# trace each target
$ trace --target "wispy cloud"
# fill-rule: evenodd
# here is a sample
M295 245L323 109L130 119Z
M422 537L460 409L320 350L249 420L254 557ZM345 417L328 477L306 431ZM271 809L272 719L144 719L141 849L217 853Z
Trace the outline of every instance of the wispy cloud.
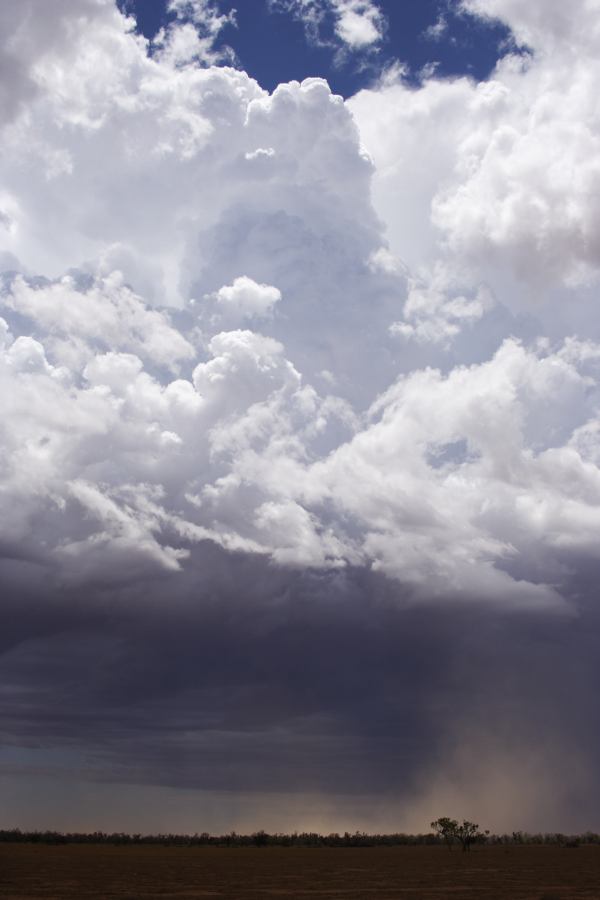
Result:
M317 45L337 48L338 52L344 54L369 53L377 50L385 34L386 20L381 8L372 0L268 0L272 10L289 13L304 24L308 39Z

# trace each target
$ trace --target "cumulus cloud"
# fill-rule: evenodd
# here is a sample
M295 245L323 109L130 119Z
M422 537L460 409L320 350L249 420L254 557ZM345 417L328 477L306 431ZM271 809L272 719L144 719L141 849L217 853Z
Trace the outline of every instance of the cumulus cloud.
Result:
M268 318L272 316L275 305L281 300L281 293L278 288L265 284L259 284L246 276L240 276L235 278L232 284L223 286L213 295L217 305L218 315L229 321L241 321L254 319Z
M10 399L4 437L8 464L4 498L21 509L21 527L15 531L14 517L7 517L4 540L23 542L30 524L44 508L50 531L31 531L31 554L63 571L91 552L101 567L103 555L141 553L160 565L177 567L190 541L209 539L270 555L277 563L323 567L370 565L400 580L423 598L461 596L486 602L561 605L549 573L553 557L570 549L592 554L600 479L584 436L594 433L599 348L597 344L570 342L557 349L529 349L509 340L488 363L452 370L447 376L430 369L405 376L378 399L361 424L344 402L316 393L285 356L285 347L273 338L247 329L216 333L207 345L208 359L197 364L187 379L160 382L129 349L148 354L149 364L165 361L153 351L152 341L171 358L191 355L193 348L154 311L148 313L151 328L148 342L121 329L121 350L101 351L80 324L86 313L67 306L88 295L51 286L52 314L48 316L43 295L18 280L8 303L33 317L38 329L60 333L59 343L5 333L3 391ZM93 340L111 341L111 298L91 293L107 312L105 334L99 326ZM540 560L523 579L518 563L529 556L533 545ZM131 294L125 292L125 312L131 313Z
M495 242L505 261L524 251L530 220L518 214L520 232L501 218L492 231L468 218L472 193L478 217L497 202L482 186L504 118L523 115L521 100L507 104L508 83L537 84L549 63L505 61L490 83L428 81L419 89L393 84L354 99L351 106L368 140L385 115L412 117L404 155L388 176L403 178L405 169L430 203L421 228L445 227L446 243L421 239L422 265L409 275L385 248L381 225L370 208L369 183L373 172L347 108L318 78L279 87L270 97L244 74L230 69L179 68L171 59L151 57L127 20L101 3L107 21L95 38L96 53L119 52L104 81L91 87L84 72L75 94L58 93L56 68L37 67L39 118L23 114L5 129L5 172L18 228L5 237L6 247L39 272L48 257L73 271L48 281L26 274L6 276L1 308L6 319L3 378L12 413L6 419L6 446L14 447L5 496L23 511L7 530L21 541L31 527L31 555L64 572L76 556L132 553L136 540L151 564L179 569L192 542L210 540L269 556L281 565L370 566L400 580L421 598L456 595L509 603L561 605L550 558L572 550L593 552L584 523L594 524L595 470L588 451L595 425L596 343L559 342L554 346L509 340L490 358L446 371L414 367L421 347L437 346L445 354L465 328L482 329L497 300L473 260L487 258L481 241ZM409 154L433 155L442 116L457 142L420 187ZM552 219L548 250L526 251L531 273L548 252L570 286L575 245L567 242L563 262L550 248L560 235ZM509 190L545 187L546 166L534 182L515 160ZM396 147L395 131L377 143L375 182L386 177L386 155ZM59 174L35 178L39 154L71 160ZM97 169L101 151L117 140L124 156ZM459 120L466 107L488 137L476 139ZM30 176L25 183L18 172L15 152L26 134L32 149L18 163ZM214 9L177 5L172 11L196 20ZM192 172L204 199L200 214L187 187ZM100 170L106 200L89 190ZM153 308L135 290L154 284ZM43 224L44 246L36 244L33 215ZM135 155L140 129L146 133L145 156ZM466 183L457 182L466 158L472 159ZM61 230L51 228L60 195ZM532 141L541 142L540 130L527 120ZM565 195L560 183L552 188L555 204ZM34 529L41 507L48 525ZM465 158L464 141L480 149ZM70 64L81 50L70 47ZM110 270L122 261L124 274Z
M429 277L413 278L409 281L409 291L403 310L403 318L390 326L391 333L407 339L425 343L441 344L448 347L456 336L469 324L479 321L494 304L494 300L487 285L481 284L467 296L461 293L462 284L452 284L452 273L448 273L443 265L438 265Z
M387 224L392 247L415 269L426 269L430 280L441 259L452 282L462 279L465 290L474 291L482 277L513 312L536 315L541 331L555 331L560 307L569 304L574 313L598 281L600 258L597 243L596 147L600 131L596 110L594 85L597 62L597 3L580 2L568 15L560 4L518 4L500 1L463 3L471 15L498 17L513 30L517 42L528 46L526 53L512 53L502 59L488 80L479 84L465 78L446 80L430 77L418 90L399 80L359 94L349 102L375 163L374 202Z
M557 0L551 0L543 4L528 4L525 8L516 0L461 0L460 6L466 12L476 16L501 20L510 27L518 43L527 45L542 53L556 49L560 51L582 49L588 50L595 46L599 36L597 0L579 0L573 9L569 11Z
M79 286L74 276L66 276L54 282L43 281L29 282L21 276L16 276L5 289L3 303L5 314L27 320L32 333L42 335L56 358L68 365L76 364L77 358L85 360L91 355L91 348L134 352L153 363L176 371L182 362L195 356L195 349L170 322L168 312L150 308L126 286L120 271L113 271L108 277L94 279L81 275Z

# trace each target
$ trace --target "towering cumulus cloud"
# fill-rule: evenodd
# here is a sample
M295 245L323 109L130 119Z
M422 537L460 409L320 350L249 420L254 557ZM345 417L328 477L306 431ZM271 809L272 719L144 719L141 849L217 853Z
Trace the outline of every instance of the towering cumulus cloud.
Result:
M214 44L229 17L207 2L171 2L172 21L150 46L111 0L7 0L0 11L0 286L0 553L6 627L1 638L7 754L2 762L10 815L20 808L19 774L40 778L40 796L73 765L84 779L229 793L224 814L206 813L217 828L231 825L421 827L443 799L501 825L591 826L582 797L595 798L599 786L591 773L563 784L564 794L548 801L548 785L574 754L583 773L599 736L585 709L595 673L593 586L600 562L600 328L596 309L600 264L598 184L600 16L595 0L579 0L566 19L563 3L463 0L463 15L501 18L513 31L515 48L486 81L427 79L418 88L392 76L344 103L321 78L283 84L269 95ZM337 38L347 48L376 48L386 23L376 3L331 2ZM522 763L532 748L552 739L546 767L531 773ZM67 790L65 825L95 825ZM318 27L322 4L279 3ZM298 801L272 800L299 787L312 795L308 810ZM21 823L37 824L41 807L32 807ZM556 656L580 666L561 673ZM182 810L173 827L194 826ZM496 775L480 764L482 747Z

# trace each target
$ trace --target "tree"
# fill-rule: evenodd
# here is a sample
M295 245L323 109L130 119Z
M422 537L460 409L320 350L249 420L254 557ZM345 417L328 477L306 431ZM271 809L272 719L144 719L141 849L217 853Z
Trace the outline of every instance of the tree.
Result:
M461 844L463 852L469 851L473 843L484 840L489 832L482 833L479 829L479 825L464 819L460 825L457 820L454 820L447 817L443 817L432 822L431 827L446 843L450 851L455 840Z
M473 843L478 841L485 840L485 836L479 829L479 825L465 820L456 830L456 836L461 844L463 852L468 851Z
M252 834L252 839L256 847L263 847L267 845L269 840L269 835L262 829Z
M447 817L442 817L437 820L431 822L431 827L438 836L444 840L449 850L452 850L452 845L457 836L458 822Z

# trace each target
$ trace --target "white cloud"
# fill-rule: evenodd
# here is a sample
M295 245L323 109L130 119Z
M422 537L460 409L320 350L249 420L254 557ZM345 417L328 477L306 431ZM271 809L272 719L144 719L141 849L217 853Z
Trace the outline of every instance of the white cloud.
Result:
M28 319L34 332L44 335L56 358L68 365L74 362L73 354L85 358L91 353L91 347L118 350L130 350L158 365L177 370L182 362L195 356L195 349L170 323L167 313L151 309L125 285L120 272L114 271L111 275L96 280L82 289L78 289L72 276L66 276L56 282L42 285L30 284L19 275L15 278L4 298L4 308Z
M270 0L271 9L284 11L293 15L303 23L310 40L322 46L334 45L333 39L327 36L326 26L331 18L335 38L340 47L351 52L362 51L376 48L383 38L386 24L385 18L378 4L370 0Z
M152 41L154 52L160 62L176 67L198 62L207 65L234 60L235 54L227 44L217 48L215 44L222 30L228 25L235 25L235 10L231 10L228 14L221 14L213 0L168 0L167 11L175 15L175 23L161 29Z
M218 290L215 296L219 312L227 319L241 321L256 318L267 318L271 316L275 306L281 299L281 293L278 288L265 284L259 284L246 276L238 276L231 285L225 285Z
M447 18L442 12L438 17L435 23L429 26L425 29L424 36L428 39L434 41L439 41L444 37L448 30L448 23Z
M538 52L557 50L562 53L567 47L575 52L588 51L597 45L600 35L598 16L600 5L597 0L579 0L568 7L559 0L552 0L523 4L516 0L461 0L461 6L468 13L486 18L499 19L507 24L513 32L517 42L531 46Z
M364 48L378 43L383 37L383 16L379 7L370 0L334 0L333 4L337 19L335 29L337 35L343 43L354 49Z
M417 90L399 79L360 94L349 102L376 166L373 201L388 225L393 250L403 255L413 270L425 265L431 269L439 258L465 278L465 288L484 278L513 310L531 309L531 298L561 293L560 303L576 302L584 288L597 284L600 271L600 247L598 243L597 164L600 129L594 88L598 75L598 3L582 0L567 11L562 3L515 3L510 0L473 0L462 5L473 14L501 17L532 50L534 55L507 55L487 81L429 79Z
M439 265L427 277L409 278L409 289L403 312L403 319L393 323L390 327L391 333L423 343L440 344L448 348L454 339L465 327L481 320L485 313L493 307L494 301L489 290L485 284L480 285L466 296L461 292L462 285L453 283L452 272L448 273L443 265Z
M555 21L501 2L476 7L540 37L533 59L507 58L488 82L427 80L418 89L394 78L345 104L320 78L280 85L270 96L242 71L182 63L188 52L148 54L148 46L109 2L60 4L45 41L24 26L36 2L4 5L1 58L14 68L15 98L6 97L1 140L0 253L9 266L0 297L1 470L0 537L3 549L44 567L54 579L122 582L157 572L178 573L195 541L213 541L223 548L268 556L278 565L337 569L345 565L372 567L401 582L415 600L461 599L515 606L560 608L562 580L575 554L598 560L600 343L592 292L598 280L596 59L574 25L562 40ZM376 47L383 26L375 4L339 2L328 8L347 47ZM211 4L178 5L177 41L198 27L197 16L217 14ZM319 25L324 7L303 3L305 20ZM564 308L576 308L579 319L564 323Z
M363 553L379 568L414 585L417 591L429 596L472 595L518 602L559 601L555 589L510 578L511 561L528 558L533 542L550 574L554 550L564 546L585 548L590 517L596 517L600 472L566 445L579 419L592 415L598 401L598 381L579 370L584 355L576 351L568 363L563 350L553 354L530 352L512 340L506 342L490 362L468 368L457 367L445 377L435 370L417 372L400 381L381 398L372 410L376 420L311 471L310 489L342 510L347 520L363 524Z
M167 7L168 12L174 13L180 19L192 21L213 35L217 35L226 25L235 23L235 9L226 14L220 13L217 4L212 0L168 0Z
M529 350L508 341L490 362L449 372L419 371L401 380L379 399L362 427L348 419L344 407L323 401L312 389L307 389L278 342L247 330L217 334L209 344L211 359L196 366L192 379L159 384L134 354L94 354L81 373L65 378L47 359L42 345L30 338L19 337L7 348L1 386L7 401L4 445L8 461L3 498L19 515L6 516L2 539L28 545L31 556L65 569L65 577L98 577L110 557L112 579L135 577L149 565L169 570L184 564L188 542L208 539L270 555L280 564L325 567L353 564L371 565L400 580L422 598L451 597L507 604L561 606L554 586L557 555L574 551L595 554L600 478L590 440L597 431L599 346L571 342L553 352ZM357 433L349 439L338 439L330 455L318 454L319 441L338 418ZM535 546L536 566L529 562L527 579L516 574ZM47 526L28 531L43 509Z

